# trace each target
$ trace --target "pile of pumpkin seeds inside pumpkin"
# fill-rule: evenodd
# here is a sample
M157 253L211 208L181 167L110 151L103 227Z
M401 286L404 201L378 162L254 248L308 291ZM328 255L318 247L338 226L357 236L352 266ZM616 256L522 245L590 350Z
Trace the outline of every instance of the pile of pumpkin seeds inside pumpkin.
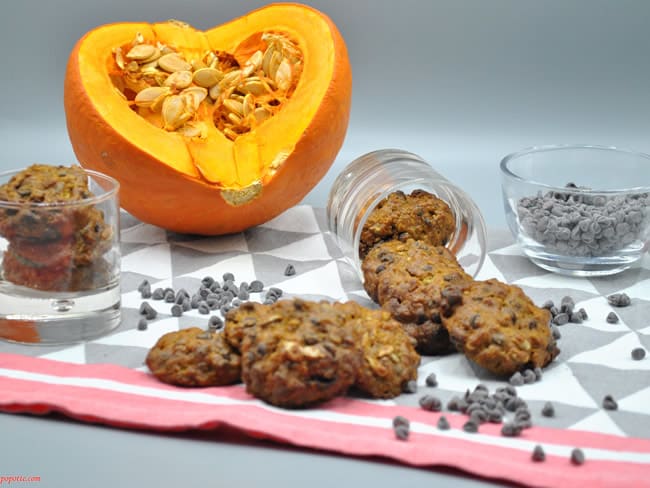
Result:
M261 35L261 49L257 50L241 65L231 53L215 50L206 51L201 57L193 59L165 44L145 39L139 32L130 44L114 48L113 53L115 64L111 77L118 90L138 113L162 129L179 133L187 137L203 139L207 137L206 114L211 114L213 124L227 137L232 140L250 131L277 113L294 92L302 71L303 56L296 43L284 34L275 32L266 32Z

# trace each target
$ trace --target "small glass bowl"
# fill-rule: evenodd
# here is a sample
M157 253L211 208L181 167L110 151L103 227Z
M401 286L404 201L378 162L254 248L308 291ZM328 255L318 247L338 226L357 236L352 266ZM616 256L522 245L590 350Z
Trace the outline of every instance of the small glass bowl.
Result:
M102 336L119 326L121 316L120 297L119 183L115 179L95 171L83 170L91 196L67 202L28 202L0 201L0 339L17 343L47 345L78 343ZM5 185L22 169L0 173L0 185Z
M537 265L546 270L570 276L602 276L620 272L636 264L650 248L650 155L611 147L582 145L563 145L534 147L505 156L500 163L503 200L508 226L527 256Z

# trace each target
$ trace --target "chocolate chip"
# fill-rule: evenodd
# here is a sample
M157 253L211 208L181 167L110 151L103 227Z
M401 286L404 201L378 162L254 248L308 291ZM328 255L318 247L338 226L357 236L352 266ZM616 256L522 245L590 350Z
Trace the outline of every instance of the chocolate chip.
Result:
M399 425L405 425L408 427L410 426L410 422L406 417L399 415L394 417L392 423L393 427L397 427Z
M545 461L545 453L541 445L537 444L534 448L531 457L533 461L537 462L541 462Z
M610 311L606 318L606 322L611 324L615 324L619 322L619 318L617 314L616 313L612 311L611 313Z
M426 385L430 387L434 387L438 386L437 378L435 373L431 372L426 378L425 381Z
M440 411L442 408L442 404L439 398L431 395L423 395L419 400L419 404L422 409L432 411Z
M645 358L646 354L646 353L645 349L641 347L636 347L638 348L634 348L631 352L631 356L633 360L641 360Z
M576 465L582 465L585 461L585 456L583 451L579 448L574 448L571 453L571 462Z
M137 330L143 331L148 329L148 324L146 318L140 318L137 324Z
M612 306L617 307L625 307L631 305L631 300L629 296L625 293L616 293L608 296L607 299L608 303Z
M545 417L554 417L555 415L555 410L553 404L550 402L546 402L541 411L541 414Z
M523 374L524 383L526 384L530 384L535 382L536 380L537 382L537 377L534 371L530 369L526 369Z
M223 320L219 316L213 315L209 318L208 323L208 327L211 329L217 330L223 328L224 324Z
M503 425L501 429L501 435L503 436L510 437L519 436L521 432L522 428L513 422L508 422L504 424Z
M449 430L451 427L447 419L443 414L438 420L437 423L437 428L440 430Z
M234 282L235 280L234 274L230 272L227 272L223 274L222 277L223 282L227 282L229 281Z
M564 312L560 312L552 319L552 323L559 326L564 325L569 322L569 317L568 313Z
M174 303L175 301L175 294L173 290L166 290L164 296L164 301L168 303Z
M180 317L182 315L183 311L181 305L177 304L174 304L171 308L171 312L172 316L176 317Z
M611 395L606 395L603 399L602 405L604 409L609 410L616 410L618 409L618 405L617 403Z
M477 433L479 429L478 423L470 418L463 426L463 430L466 432L471 433Z
M145 301L141 303L139 311L140 314L145 316L147 320L152 320L156 318L157 314L156 310L147 302Z
M508 381L510 385L517 386L521 386L525 383L524 378L521 373L517 371L510 377Z
M162 300L164 297L164 292L162 288L157 288L153 291L151 299L152 298L154 300Z
M397 439L405 441L408 439L409 435L409 427L406 425L399 425L394 427L394 432Z
M403 392L406 393L412 394L417 392L418 387L417 386L417 382L414 380L409 380L404 384L403 388Z
M296 274L296 272L295 268L292 264L288 264L285 269L284 271L284 275L287 276L292 276Z

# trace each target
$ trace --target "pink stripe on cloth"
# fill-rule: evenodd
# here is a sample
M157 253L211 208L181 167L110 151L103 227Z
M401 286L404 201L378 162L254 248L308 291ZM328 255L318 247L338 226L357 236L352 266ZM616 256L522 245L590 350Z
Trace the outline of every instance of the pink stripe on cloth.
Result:
M26 379L0 375L0 409L11 412L44 413L58 411L87 422L97 422L120 427L161 430L210 429L226 424L250 435L311 448L324 449L357 456L382 456L417 466L452 466L478 475L509 480L534 486L574 484L578 486L648 486L647 474L650 469L649 463L604 461L588 458L583 466L573 466L566 456L547 454L546 463L535 463L530 460L530 451L517 448L482 444L471 439L450 437L441 433L412 431L408 441L400 441L395 438L391 426L392 416L405 412L412 422L431 424L435 416L416 408L379 406L348 398L340 398L317 409L293 412L269 407L248 396L241 387L215 388L188 390L160 384L148 375L115 366L98 367L57 362L42 359L26 361L9 361L7 355L0 355L0 368L17 371L14 376L24 375ZM94 386L70 385L79 378L85 378L90 385L93 379L98 380ZM89 368L100 374L96 376L87 376ZM131 391L113 391L108 387L117 387ZM57 378L39 377L34 375L51 375ZM183 399L170 398L180 394ZM650 453L650 448L640 451Z

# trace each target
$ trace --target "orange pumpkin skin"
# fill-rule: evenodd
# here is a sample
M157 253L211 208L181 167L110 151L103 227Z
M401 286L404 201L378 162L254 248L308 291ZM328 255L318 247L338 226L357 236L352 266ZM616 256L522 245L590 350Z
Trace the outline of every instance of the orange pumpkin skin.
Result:
M310 43L325 43L332 54L328 59L308 61L314 66L316 62L326 63L325 80L309 79L314 73L304 72L294 95L298 104L298 90L309 91L312 81L327 84L308 119L295 141L287 141L292 150L274 157L282 161L273 174L262 177L260 192L243 203L234 204L225 200L221 190L229 190L217 181L208 181L197 168L165 158L164 151L153 150L146 135L151 128L141 130L128 113L125 117L136 131L132 135L113 120L106 120L113 108L127 103L112 90L108 73L99 69L87 74L88 53L93 51L103 64L112 54L106 46L94 45L93 34L101 28L104 38L111 35L111 29L130 30L130 24L116 24L99 27L88 33L76 44L69 58L64 85L64 105L69 136L75 155L82 166L113 176L120 182L120 201L123 208L140 220L175 232L211 235L234 233L270 220L297 203L319 182L333 163L345 137L348 124L351 99L352 74L344 40L331 20L323 14L309 7L295 4L276 4L262 8L214 29L218 31L225 26L240 33L240 44L256 32L246 32L248 24L267 24L269 30L286 28L276 20L282 18L303 44L306 67L310 54ZM285 137L281 112L267 122L272 127L265 132L279 138ZM325 28L320 30L317 38L302 29L313 29L316 24ZM99 96L109 98L104 107L98 107ZM170 141L170 152L177 151L174 141ZM121 45L126 39L116 39L114 45ZM210 159L219 160L220 154L211 154ZM259 163L267 166L271 161L265 160ZM133 24L138 28L147 24ZM286 106L295 102L291 98Z

